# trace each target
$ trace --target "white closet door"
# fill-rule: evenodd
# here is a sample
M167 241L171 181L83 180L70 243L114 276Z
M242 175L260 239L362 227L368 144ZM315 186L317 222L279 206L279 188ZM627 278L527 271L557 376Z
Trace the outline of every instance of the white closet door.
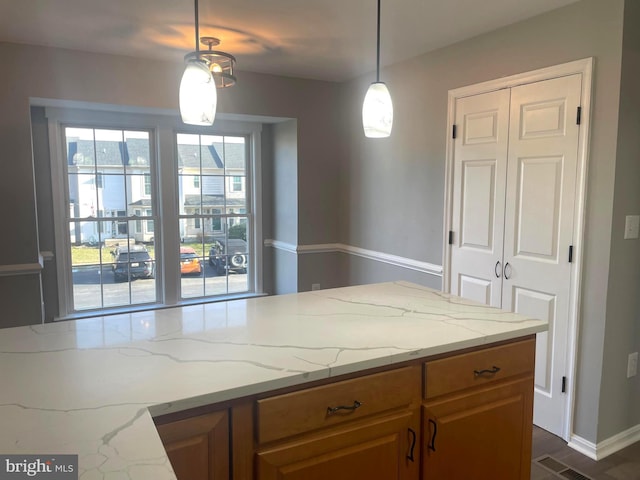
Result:
M504 245L504 271L502 308L549 320L549 330L537 336L535 380L534 423L561 436L566 413L566 400L561 390L562 378L565 374L571 271L568 255L573 236L579 126L576 122L577 108L580 104L581 75L575 75L514 87L511 92L511 103Z
M454 236L451 250L450 289L451 293L496 307L501 305L502 262L505 182L506 177L509 117L509 89L497 91L456 100L455 123L457 127L457 136L454 142L453 214L452 225Z

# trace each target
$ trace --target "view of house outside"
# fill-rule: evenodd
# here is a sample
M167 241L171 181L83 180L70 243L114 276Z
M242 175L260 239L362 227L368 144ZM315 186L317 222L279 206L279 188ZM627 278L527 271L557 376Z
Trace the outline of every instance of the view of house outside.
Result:
M161 233L163 222L178 222L181 246L181 286L183 298L226 295L248 290L247 275L249 256L246 240L249 234L247 199L247 153L245 137L176 134L179 219L161 219L155 209L154 195L157 191L151 145L150 133L146 131L82 128L65 127L69 242L72 274L74 310L88 310L158 302L158 266L163 260L156 255L155 240Z

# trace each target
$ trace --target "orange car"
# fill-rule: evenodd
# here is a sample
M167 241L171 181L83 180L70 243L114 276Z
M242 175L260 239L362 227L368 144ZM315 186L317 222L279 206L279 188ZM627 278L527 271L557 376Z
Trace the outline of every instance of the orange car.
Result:
M190 247L180 247L180 270L182 275L189 274L193 274L198 275L202 273L202 265L200 260L197 255L196 251Z

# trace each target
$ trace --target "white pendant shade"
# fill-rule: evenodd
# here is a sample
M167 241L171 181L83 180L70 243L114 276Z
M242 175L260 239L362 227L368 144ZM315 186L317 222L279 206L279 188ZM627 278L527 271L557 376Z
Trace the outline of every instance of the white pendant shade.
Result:
M217 92L214 80L207 66L201 61L194 60L187 63L180 85L179 96L180 111L183 123L195 125L212 125L214 121L217 104Z
M391 133L393 121L393 108L391 96L384 82L375 82L370 85L365 97L362 111L364 132L366 137L377 138L388 137Z

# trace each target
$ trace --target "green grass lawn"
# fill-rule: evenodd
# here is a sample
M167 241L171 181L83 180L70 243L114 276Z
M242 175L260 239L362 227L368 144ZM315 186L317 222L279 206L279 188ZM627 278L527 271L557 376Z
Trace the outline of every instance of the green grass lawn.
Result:
M102 246L101 248L97 246L88 246L83 245L79 246L71 246L72 265L93 265L100 264L100 253L102 253L102 264L111 263L113 259L111 252L115 247ZM180 246L191 247L198 253L201 253L202 244L198 243L185 243ZM155 259L155 245L145 245L151 258ZM212 243L204 243L204 259L208 258L208 254Z

